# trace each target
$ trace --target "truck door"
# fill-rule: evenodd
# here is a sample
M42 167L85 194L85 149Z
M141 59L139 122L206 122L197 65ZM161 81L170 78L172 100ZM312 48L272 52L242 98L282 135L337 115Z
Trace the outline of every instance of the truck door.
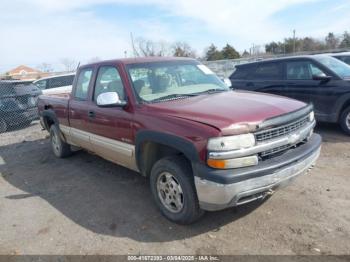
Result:
M89 130L91 131L90 138L94 152L99 155L111 161L126 167L136 170L135 153L135 148L133 144L132 125L132 113L126 109L121 107L100 107L96 105L97 97L101 94L107 92L114 92L118 93L120 100L127 100L123 82L118 69L115 65L103 65L98 70L93 93L92 102L89 107Z
M89 110L91 102L89 98L89 91L91 88L92 84L93 68L85 68L80 71L76 81L75 88L72 92L71 98L69 104L69 121L70 125L69 132L69 136L72 142L76 145L89 150L92 150L89 133Z

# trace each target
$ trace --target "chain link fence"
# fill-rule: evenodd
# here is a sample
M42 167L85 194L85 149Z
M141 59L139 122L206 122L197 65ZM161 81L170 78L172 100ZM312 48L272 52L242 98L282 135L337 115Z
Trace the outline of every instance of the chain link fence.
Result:
M16 130L22 129L27 127L34 121L39 119L37 105L38 96L42 93L40 89L35 86L30 82L26 81L6 80L0 80L0 135L6 132L10 132Z
M250 62L257 61L257 58L242 58L240 59L225 60L209 61L203 61L202 63L206 65L208 67L222 79L227 78L232 74L234 70L236 65Z
M23 129L29 127L34 122L39 119L37 104L39 95L44 94L50 95L60 93L70 93L75 74L74 72L52 73L50 74L52 75L35 81L13 80L0 80L0 139L5 138L1 134Z

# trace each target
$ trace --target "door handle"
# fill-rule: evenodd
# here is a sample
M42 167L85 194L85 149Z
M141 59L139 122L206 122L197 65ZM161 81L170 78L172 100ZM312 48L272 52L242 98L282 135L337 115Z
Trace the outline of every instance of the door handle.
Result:
M88 114L89 119L90 118L94 118L95 116L95 112L93 111L89 111Z

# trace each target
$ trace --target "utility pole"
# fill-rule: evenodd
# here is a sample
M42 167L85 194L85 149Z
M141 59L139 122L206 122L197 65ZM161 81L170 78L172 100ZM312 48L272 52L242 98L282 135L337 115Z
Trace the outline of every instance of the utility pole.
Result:
M294 28L293 33L293 53L297 52L296 51L296 39L295 34L296 36L296 31Z

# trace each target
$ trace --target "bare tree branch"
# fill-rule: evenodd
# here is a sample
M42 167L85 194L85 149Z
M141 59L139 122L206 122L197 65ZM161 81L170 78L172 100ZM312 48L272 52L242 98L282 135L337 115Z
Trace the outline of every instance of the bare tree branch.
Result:
M40 71L45 72L52 72L53 70L52 65L48 63L44 62L37 67Z
M76 68L78 64L78 62L73 59L68 58L64 58L62 59L61 60L61 64L64 65L66 71L71 72L71 71L75 71Z

